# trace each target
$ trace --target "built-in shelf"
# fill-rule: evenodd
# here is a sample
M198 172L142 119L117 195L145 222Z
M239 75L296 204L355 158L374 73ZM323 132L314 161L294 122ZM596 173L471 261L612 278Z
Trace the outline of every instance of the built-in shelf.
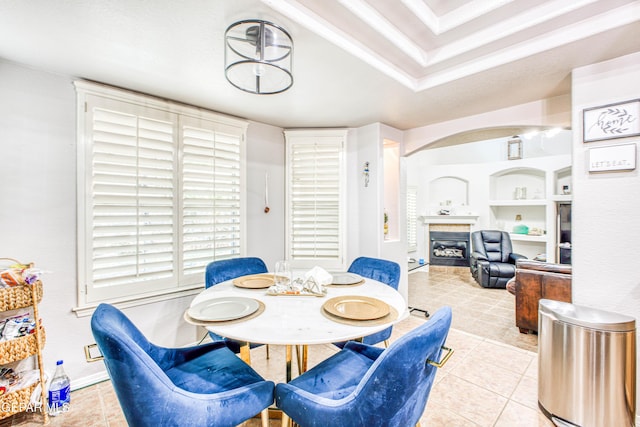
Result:
M524 234L510 233L510 237L512 241L536 242L547 242L547 235L528 235Z
M489 203L490 206L543 206L547 204L547 201L543 199L523 199L517 200L490 200Z
M557 169L538 168L534 167L514 168L498 171L490 176L490 222L491 226L510 232L510 236L515 245L514 250L519 253L524 253L533 256L536 252L549 254L553 262L556 236L556 204L560 202L571 202L572 195L563 193L571 191L571 166L563 166ZM540 235L517 234L511 232L517 225L525 225L531 230L541 230L547 233Z
M477 221L479 215L425 215L417 217L425 224L475 224Z
M553 195L551 198L552 201L561 202L571 202L572 200L572 195L570 194L568 195Z

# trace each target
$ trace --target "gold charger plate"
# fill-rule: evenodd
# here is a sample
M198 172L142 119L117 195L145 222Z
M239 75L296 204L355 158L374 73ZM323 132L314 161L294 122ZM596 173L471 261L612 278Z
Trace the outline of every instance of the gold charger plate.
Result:
M348 325L355 326L360 326L364 327L381 325L395 321L398 317L398 313L396 309L390 306L390 313L387 315L377 319L367 320L353 320L335 316L329 313L323 309L321 311L323 316L335 322Z
M241 288L256 289L261 289L268 288L274 284L274 275L269 273L262 273L256 274L243 276L233 279L232 283L237 287Z
M389 314L390 310L389 305L382 301L377 299L365 296L354 296L341 296L332 298L325 302L322 307L328 313L338 317L354 320L369 320L381 318Z

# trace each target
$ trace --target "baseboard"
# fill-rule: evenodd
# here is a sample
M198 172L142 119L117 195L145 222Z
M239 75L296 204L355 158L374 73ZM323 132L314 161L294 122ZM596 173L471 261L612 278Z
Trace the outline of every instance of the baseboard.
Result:
M87 376L81 378L75 379L71 382L71 391L73 391L87 387L110 379L106 370L100 372Z
M425 264L418 267L416 267L408 271L408 274L412 274L418 272L428 272L429 270L429 265L427 264Z

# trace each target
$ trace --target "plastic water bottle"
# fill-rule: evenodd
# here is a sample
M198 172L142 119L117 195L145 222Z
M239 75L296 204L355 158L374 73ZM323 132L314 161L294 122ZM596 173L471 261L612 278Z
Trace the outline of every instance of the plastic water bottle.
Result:
M56 364L56 369L49 387L48 397L49 411L50 415L55 416L62 412L66 412L70 403L70 379L66 374L63 367L63 360L58 360Z

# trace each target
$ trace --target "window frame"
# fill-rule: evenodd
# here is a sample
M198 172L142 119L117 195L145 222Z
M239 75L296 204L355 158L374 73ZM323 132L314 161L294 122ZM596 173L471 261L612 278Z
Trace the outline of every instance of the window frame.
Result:
M199 293L204 285L204 272L198 280L185 284L183 271L182 210L183 205L182 188L182 142L183 132L187 122L200 121L215 127L213 131L214 136L224 130L232 133L239 138L239 238L240 246L238 256L244 256L246 249L246 232L247 228L246 213L246 133L249 122L203 109L176 102L84 80L73 81L77 94L77 238L77 306L72 310L79 316L90 315L100 302L108 302L122 308L182 297ZM88 228L90 211L87 206L93 199L87 174L91 172L91 156L93 147L89 147L91 135L87 128L89 117L87 102L94 97L103 98L106 102L127 103L139 112L143 109L153 109L178 118L173 123L174 146L176 150L173 161L174 177L173 196L173 264L178 267L173 272L173 283L161 289L152 289L141 293L137 292L92 300L88 298L92 272L90 268L93 234Z

